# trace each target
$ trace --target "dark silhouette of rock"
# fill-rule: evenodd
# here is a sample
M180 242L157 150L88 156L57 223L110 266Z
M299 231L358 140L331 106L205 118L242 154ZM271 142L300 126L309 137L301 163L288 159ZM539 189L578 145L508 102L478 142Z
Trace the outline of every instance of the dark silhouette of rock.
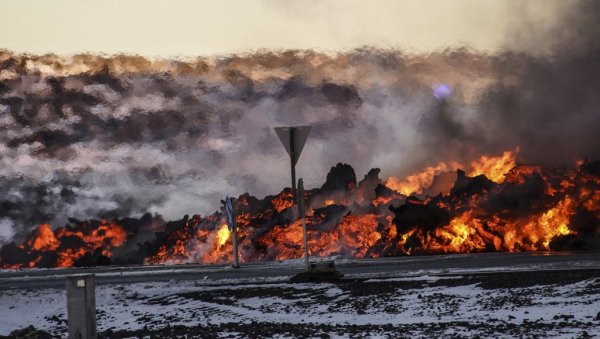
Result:
M451 195L455 196L468 195L480 194L485 191L489 191L497 185L482 174L474 177L467 177L464 171L459 169L457 172L457 177L456 181L454 185L450 191Z
M354 170L350 165L346 164L339 163L333 167L327 175L326 182L322 185L320 189L321 193L333 193L338 191L342 191L351 192L356 188L357 184L356 176Z
M424 230L430 232L442 226L446 225L450 222L451 218L450 214L445 210L435 206L425 204L420 200L414 197L407 197L406 203L398 207L390 206L390 210L395 214L393 221L397 228L398 234L404 233L416 227Z

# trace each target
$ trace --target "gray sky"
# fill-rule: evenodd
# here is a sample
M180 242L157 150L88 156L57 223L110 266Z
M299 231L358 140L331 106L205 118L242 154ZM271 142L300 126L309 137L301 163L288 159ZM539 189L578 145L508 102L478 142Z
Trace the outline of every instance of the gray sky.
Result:
M31 0L0 0L0 47L18 52L70 54L83 52L106 53L132 53L150 56L191 56L253 51L257 49L315 49L327 52L346 50L366 45L387 48L401 48L411 52L425 52L464 44L481 51L493 52L506 48L506 34L515 24L528 25L537 30L550 26L562 9L570 4L572 0L420 0L416 1L398 0L363 1L351 0L323 0L286 1L278 0L203 1L105 0L99 1L73 0L36 1Z

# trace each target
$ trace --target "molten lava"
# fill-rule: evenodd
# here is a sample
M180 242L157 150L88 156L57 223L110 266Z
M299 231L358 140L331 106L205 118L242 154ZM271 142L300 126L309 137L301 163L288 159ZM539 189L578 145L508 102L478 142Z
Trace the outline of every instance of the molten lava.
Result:
M440 162L437 166L433 167L429 166L422 171L411 175L402 180L400 180L394 177L390 177L384 185L404 195L409 195L413 193L420 194L432 185L435 177L445 172L454 171L466 167L456 162L449 162L451 163ZM506 151L500 156L493 156L483 155L478 159L471 162L469 174L472 177L482 175L495 182L500 183L504 181L504 175L510 171L516 164L516 155L519 151L519 147L512 151Z
M421 194L423 190L431 186L435 177L444 172L455 170L462 167L457 163L452 163L449 165L442 162L434 167L428 167L424 170L418 173L408 176L404 180L400 180L394 177L390 177L387 181L385 185L390 188L404 195L409 195L413 193Z
M472 169L468 175L472 177L483 174L489 179L497 183L503 182L505 174L507 173L516 165L515 154L519 152L518 148L513 152L507 151L502 154L504 155L497 157L492 157L484 155L470 164Z
M112 256L111 249L120 247L126 242L127 233L122 226L105 220L101 220L94 223L83 223L73 227L67 226L52 230L50 224L41 224L24 243L16 246L16 253L6 254L6 246L0 250L0 266L4 268L31 267L69 267L73 266L86 255L91 256L95 252L96 259L100 257L105 260Z
M305 191L309 253L316 256L338 256L357 258L422 254L506 251L600 250L600 162L580 162L577 168L516 165L517 150L497 156L485 155L471 162L465 172L459 163L441 163L402 179L390 178L384 183L379 177L379 170L373 168L362 181L357 181L354 171L349 165L339 164L333 167L322 187ZM89 266L116 263L157 264L202 263L223 263L231 261L232 243L224 212L217 212L207 216L196 215L167 223L150 216L137 219L79 222L53 229L49 224L41 224L24 240L4 245L0 250L0 268ZM303 256L302 225L292 201L291 189L287 188L280 193L260 199L244 194L234 201L241 262L290 259ZM450 189L427 196L424 192L431 192L431 184L449 171L456 171L455 181ZM159 229L147 228L144 224L160 224Z

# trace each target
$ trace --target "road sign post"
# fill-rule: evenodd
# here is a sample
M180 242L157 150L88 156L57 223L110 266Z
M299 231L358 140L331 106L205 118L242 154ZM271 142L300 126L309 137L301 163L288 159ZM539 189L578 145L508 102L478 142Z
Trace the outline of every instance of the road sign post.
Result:
M294 126L290 127L276 127L274 128L278 136L290 157L290 161L292 185L292 192L293 202L295 203L297 198L296 189L296 179L295 166L297 163L305 143L311 131L311 126Z
M296 153L295 143L294 141L294 137L296 130L295 128L290 128L289 132L290 154L290 166L291 170L292 188L292 197L294 202L295 202L297 198L296 191L296 179L295 166L296 162L294 161Z
M233 254L233 267L235 268L239 268L238 248L237 237L237 230L234 229L234 230L232 233Z
M298 197L297 201L299 213L302 220L303 233L304 251L305 262L306 266L307 272L310 272L310 267L308 250L307 235L307 231L305 217L304 191L303 183L303 179L301 177L298 181Z
M227 216L228 222L228 227L232 234L233 256L233 268L239 268L238 248L237 239L237 229L235 220L235 216L233 206L233 198L226 197L225 204L225 208Z
M337 280L344 276L343 274L335 269L335 264L332 260L328 261L319 261L311 263L308 250L308 241L306 221L306 216L304 194L303 180L301 177L298 181L298 197L296 202L297 204L299 214L302 220L302 227L305 263L306 267L306 272L302 272L295 275L289 280L293 282L307 282L330 281Z

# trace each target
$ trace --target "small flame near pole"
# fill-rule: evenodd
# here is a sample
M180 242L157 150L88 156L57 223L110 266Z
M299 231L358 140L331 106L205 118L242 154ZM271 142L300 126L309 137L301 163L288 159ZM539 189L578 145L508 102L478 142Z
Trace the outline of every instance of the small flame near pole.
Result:
M219 248L223 246L229 237L231 233L228 228L228 225L223 223L217 233L217 243Z

